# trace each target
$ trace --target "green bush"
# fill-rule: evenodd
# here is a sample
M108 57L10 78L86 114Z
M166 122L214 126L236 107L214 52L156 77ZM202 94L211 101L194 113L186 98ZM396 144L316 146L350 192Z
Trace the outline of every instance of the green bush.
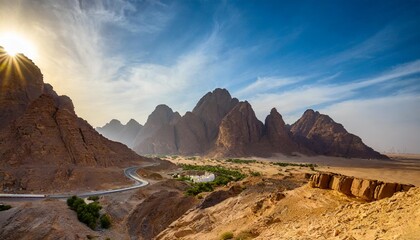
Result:
M226 162L230 162L240 164L244 164L255 163L258 161L254 160L250 160L234 159L227 159Z
M86 199L93 201L98 201L99 200L99 196L91 196Z
M209 182L206 182L202 183L197 183L193 184L190 188L187 189L186 194L188 195L192 195L194 196L202 192L210 192L214 190L212 184Z
M308 167L312 169L313 168L319 166L316 164L311 164L307 163L303 164L291 163L278 162L274 162L271 164L283 167L290 166L291 166Z
M83 199L76 196L72 196L72 197L67 199L67 204L72 210L76 211L79 222L80 221L84 223L92 229L95 229L97 225L98 219L100 215L99 212L102 208L98 202L94 202L87 204L85 203Z
M103 214L100 218L101 227L106 229L110 228L111 224L111 219L109 215L107 214Z
M261 176L261 173L260 172L252 171L250 172L251 176L257 176L255 177Z
M222 234L220 239L223 240L233 239L234 235L232 232L226 232Z
M8 205L0 204L0 211L4 211L9 209L12 208L11 205Z

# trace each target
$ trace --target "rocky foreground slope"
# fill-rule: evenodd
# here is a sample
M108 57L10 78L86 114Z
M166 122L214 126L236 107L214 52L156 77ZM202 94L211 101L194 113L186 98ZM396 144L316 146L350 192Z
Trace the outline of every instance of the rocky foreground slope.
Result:
M417 206L420 202L420 188L412 188L407 192L399 192L391 197L369 203L348 197L338 192L313 188L307 185L288 191L284 189L286 182L272 179L254 180L246 185L246 190L219 203L205 208L199 207L189 211L173 223L164 231L156 239L220 239L226 233L233 235L233 239L416 239L420 231L420 210Z
M20 54L14 57L8 56L4 50L0 47L0 190L9 192L18 191L44 190L52 188L51 182L66 182L76 177L73 171L75 167L104 167L117 166L121 167L148 161L121 143L111 141L98 134L87 122L76 115L73 104L70 98L66 96L58 96L50 84L44 84L42 73L31 60ZM121 170L121 179L124 177Z

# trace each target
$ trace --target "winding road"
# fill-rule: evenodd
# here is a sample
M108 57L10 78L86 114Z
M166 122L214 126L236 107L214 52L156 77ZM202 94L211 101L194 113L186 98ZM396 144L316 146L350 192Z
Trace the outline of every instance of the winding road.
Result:
M149 164L145 164L141 166L134 166L124 169L124 173L127 178L131 179L135 182L132 186L114 189L103 190L86 192L76 193L49 194L7 194L1 193L0 198L27 199L25 200L34 199L43 199L48 198L61 199L68 198L74 195L81 197L85 197L101 195L109 194L127 191L147 186L149 182L143 179L136 173L137 169L147 167L159 165L159 163L151 163Z

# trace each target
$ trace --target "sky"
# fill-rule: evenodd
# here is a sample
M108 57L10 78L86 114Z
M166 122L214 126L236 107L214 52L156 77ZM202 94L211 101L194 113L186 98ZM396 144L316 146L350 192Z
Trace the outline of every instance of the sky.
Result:
M132 118L143 124L157 104L165 104L182 114L192 109L204 94L218 87L228 89L232 96L250 102L258 118L263 121L272 107L276 107L289 125L297 120L307 108L311 108L332 117L337 122L342 123L348 131L361 137L366 144L381 152L420 153L420 1L413 1L251 1L185 0L181 1L89 0L0 0L0 34L11 33L19 35L37 49L32 58L44 73L44 81L53 85L58 94L70 96L74 102L77 114L94 126L101 126L115 118L125 122Z

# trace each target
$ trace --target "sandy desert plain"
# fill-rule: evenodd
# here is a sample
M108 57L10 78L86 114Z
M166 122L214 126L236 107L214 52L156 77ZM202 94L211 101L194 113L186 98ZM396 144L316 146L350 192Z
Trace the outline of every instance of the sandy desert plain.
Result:
M319 156L313 157L300 156L288 157L279 155L271 158L241 158L249 162L240 161L235 163L225 159L214 159L202 157L159 156L175 164L208 165L220 165L229 169L237 169L248 176L242 180L217 188L212 192L203 192L196 196L188 196L184 193L188 187L187 183L173 179L171 175L182 170L162 165L138 169L139 175L151 183L148 187L116 194L102 195L99 200L104 210L112 217L113 225L109 230L94 231L78 221L75 213L66 206L65 200L50 199L39 201L18 201L1 199L14 207L0 214L0 236L4 239L30 239L34 236L38 239L213 239L383 239L417 239L420 234L420 188L416 187L406 192L396 193L392 197L372 202L368 202L346 196L336 191L311 188L308 184L307 173L325 172L334 172L356 177L392 182L420 185L420 155L402 155L392 154L390 160L366 160ZM310 163L318 165L313 169L307 167L274 165L275 162L292 163Z

